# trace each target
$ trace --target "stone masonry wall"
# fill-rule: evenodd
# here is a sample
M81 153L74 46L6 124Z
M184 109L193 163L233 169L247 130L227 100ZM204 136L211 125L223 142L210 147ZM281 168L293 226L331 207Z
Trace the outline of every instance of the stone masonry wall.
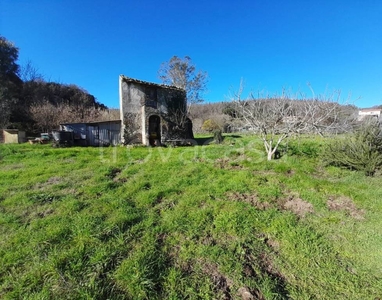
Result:
M181 113L186 111L186 94L184 90L178 88L150 83L120 76L120 103L121 117L124 129L127 128L131 131L130 134L134 135L133 142L142 143L148 145L149 123L149 117L155 115L160 117L161 133L161 138L162 142L166 140L187 138L181 129L178 123L181 118ZM126 142L131 142L133 141L123 141Z

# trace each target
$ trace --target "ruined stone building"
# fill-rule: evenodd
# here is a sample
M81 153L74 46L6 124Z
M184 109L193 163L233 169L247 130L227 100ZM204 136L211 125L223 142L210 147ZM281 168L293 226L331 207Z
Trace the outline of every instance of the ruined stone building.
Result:
M172 86L151 83L134 79L120 75L119 80L120 110L122 123L121 138L123 143L127 144L138 143L146 145L160 145L169 142L180 142L193 138L192 128L192 124L190 120L187 116L187 109L186 94L185 90Z
M114 120L99 122L62 123L58 132L53 136L57 137L57 142L67 143L68 135L60 133L63 132L71 132L69 144L81 146L99 146L125 144L142 144L146 145L157 146L169 143L174 144L186 144L188 139L193 139L192 124L187 115L187 111L186 92L182 89L172 86L158 84L146 82L126 77L122 75L119 78L120 116L120 120Z

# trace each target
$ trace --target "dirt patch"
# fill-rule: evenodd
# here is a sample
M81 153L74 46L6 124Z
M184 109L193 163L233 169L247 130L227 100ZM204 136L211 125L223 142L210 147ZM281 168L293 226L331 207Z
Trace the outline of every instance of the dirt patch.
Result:
M229 162L231 161L227 158L219 158L215 160L215 166L216 166L222 169L229 167Z
M20 163L16 163L18 164L13 164L6 166L3 167L3 170L16 170L25 168L25 165Z
M54 211L54 210L50 208L41 212L37 213L37 215L39 218L43 218L55 212Z
M55 211L51 208L43 209L33 210L33 208L29 208L31 209L28 209L21 215L22 219L26 225L29 225L33 220L40 219L44 218L54 213Z
M110 168L106 174L106 177L110 179L116 184L122 184L127 182L127 178L123 177L120 176L122 170L119 168L112 167L114 168Z
M264 210L272 207L272 205L267 202L263 202L259 200L259 198L256 194L242 193L236 192L232 192L234 193L228 193L227 196L229 200L235 201L239 201L248 203L256 207L261 210Z
M291 194L285 198L278 199L278 203L279 207L284 210L290 211L296 215L301 218L305 217L306 215L310 213L314 213L314 208L312 204L302 199L296 195Z
M214 290L216 293L216 299L221 299L228 300L233 299L231 295L231 289L233 285L233 281L231 279L220 272L217 264L210 262L206 261L208 262L201 262L202 268L202 272L210 277L214 285Z
M262 233L260 233L256 235L259 240L263 240L265 244L266 244L268 248L272 250L273 253L278 253L280 249L280 243L275 239L266 234Z
M271 259L270 255L264 252L258 253L254 253L249 247L245 246L243 248L245 254L244 255L243 276L248 277L254 278L258 276L254 268L263 276L265 274L275 283L274 290L276 294L285 296L287 295L286 286L286 282L285 278L277 269ZM238 292L243 299L265 299L265 298L261 291L257 289L249 289L246 287L241 287Z
M43 190L47 187L54 185L56 185L62 183L63 179L62 178L57 176L52 176L54 177L50 177L46 182L36 184L35 189L38 189Z
M242 287L238 289L238 295L241 296L242 300L265 300L265 298L261 293L260 291L256 290L252 291L247 287Z
M203 245L210 246L214 246L218 243L213 236L209 233L206 234L206 235L201 238L201 242Z
M122 170L120 168L116 168L112 167L114 168L110 168L106 174L106 178L107 177L111 179L114 179L115 178L120 174Z
M77 161L73 158L66 158L68 159L64 159L63 162L67 164L75 163Z
M270 238L266 238L265 241L266 245L276 252L277 253L280 249L280 244L277 240Z
M48 184L53 185L58 184L62 182L62 178L60 177L55 176L50 178L47 181Z
M289 169L288 171L287 169L286 175L290 177L294 175L295 173L295 171L291 169Z
M329 210L336 211L345 211L347 215L351 216L352 217L357 220L362 220L364 219L365 211L362 209L358 209L354 203L350 198L343 196L336 197L334 196L330 196L327 202L327 206Z
M120 183L122 184L127 182L127 178L119 177L115 177L114 179L113 177L113 182L116 183Z
M274 279L277 279L277 281L284 281L285 279L283 275L278 271L273 262L269 254L268 254L264 252L259 255L258 259L260 263L261 270L266 273L271 277Z
M239 164L237 160L233 161L227 158L219 158L215 160L215 166L221 169L233 169L240 170L245 168Z

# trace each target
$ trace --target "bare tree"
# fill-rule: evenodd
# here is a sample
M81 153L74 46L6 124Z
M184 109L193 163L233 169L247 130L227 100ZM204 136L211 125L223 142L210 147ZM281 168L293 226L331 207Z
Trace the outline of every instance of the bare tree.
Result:
M185 90L187 95L188 107L192 104L202 102L203 100L202 96L206 89L207 79L207 73L201 70L197 71L195 66L192 62L190 56L185 56L183 59L176 56L174 56L167 62L163 62L158 72L159 79L165 84L172 85Z
M30 105L30 113L33 120L37 129L43 132L48 132L57 127L59 123L59 114L58 108L45 99L42 103L34 104ZM62 116L62 111L61 114Z
M119 120L120 118L120 110L115 108L111 108L107 109L98 109L99 113L99 115L95 121L110 121Z
M31 117L35 124L35 129L45 132L49 132L52 130L58 129L59 125L63 123L81 123L103 121L116 120L115 116L116 112L109 112L105 109L99 108L93 106L89 107L81 107L80 109L76 106L65 103L61 103L55 105L45 99L43 102L32 104L29 109Z
M186 132L189 137L193 137L192 128L190 117L190 110L192 105L203 102L203 94L206 90L207 78L207 73L200 70L197 71L195 66L188 55L182 59L174 55L169 61L162 64L158 72L159 77L163 83L177 87L185 91L186 97L186 103L179 99L179 101L171 103L167 103L167 107L169 120L173 127L173 131Z
M337 133L349 130L351 124L348 117L344 115L342 106L338 104L337 100L332 97L328 99L306 99L298 100L291 97L284 92L279 96L262 99L256 98L252 95L244 100L240 98L244 88L242 81L239 90L232 98L236 112L236 117L242 120L248 130L258 133L262 139L267 155L267 159L271 160L274 155L277 151L280 143L293 134L312 133L317 133L321 135L325 133Z
M40 74L38 68L34 66L33 65L30 59L25 64L21 66L20 71L20 77L24 82L31 81L42 81L44 80L44 76Z
M189 113L193 123L193 128L194 132L202 132L204 131L202 127L205 121L211 120L219 125L223 132L229 131L232 126L234 122L231 118L231 116L225 113L226 108L229 103L225 102L217 102L213 103L204 103L196 104L192 106Z

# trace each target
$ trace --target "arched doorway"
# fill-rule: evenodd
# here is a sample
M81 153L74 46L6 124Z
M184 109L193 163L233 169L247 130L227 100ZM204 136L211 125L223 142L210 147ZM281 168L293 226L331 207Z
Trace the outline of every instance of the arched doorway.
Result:
M156 115L153 115L149 117L149 124L148 128L149 140L149 144L152 146L158 146L160 145L161 137L160 118L160 117Z

